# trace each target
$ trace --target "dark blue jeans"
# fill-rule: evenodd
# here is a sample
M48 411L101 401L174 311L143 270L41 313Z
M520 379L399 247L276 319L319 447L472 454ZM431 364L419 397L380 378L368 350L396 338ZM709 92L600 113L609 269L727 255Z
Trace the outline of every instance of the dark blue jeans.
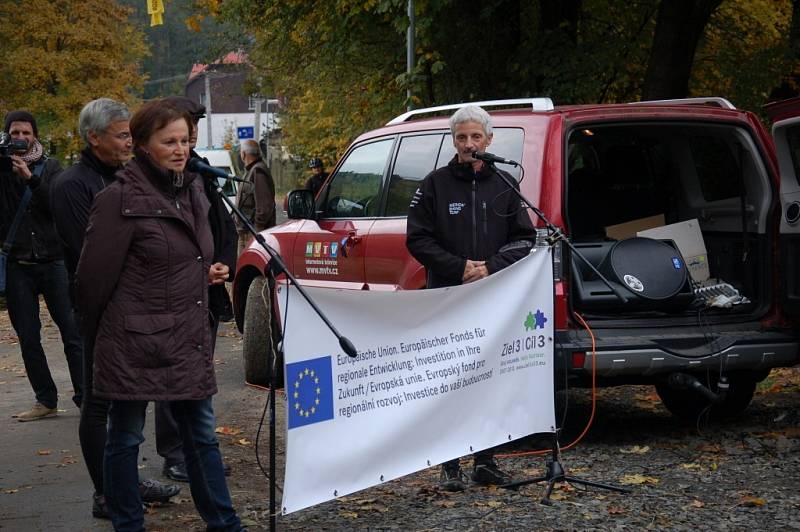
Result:
M170 403L181 434L192 496L198 512L205 522L209 531L240 531L242 527L233 507L226 483L221 456L215 432L215 421L210 397L197 401L180 401ZM141 401L112 401L109 417L108 437L106 442L104 470L104 490L115 531L144 531L144 519L138 484L138 447L144 440L142 433L147 402Z
M7 265L6 301L10 320L19 338L22 356L29 381L35 393L37 401L49 408L56 408L58 401L57 389L53 380L41 342L41 323L39 317L39 294L43 295L50 315L60 331L74 392L73 401L80 407L82 396L82 342L74 317L68 289L69 285L67 273L62 260L37 264L22 264L10 261Z

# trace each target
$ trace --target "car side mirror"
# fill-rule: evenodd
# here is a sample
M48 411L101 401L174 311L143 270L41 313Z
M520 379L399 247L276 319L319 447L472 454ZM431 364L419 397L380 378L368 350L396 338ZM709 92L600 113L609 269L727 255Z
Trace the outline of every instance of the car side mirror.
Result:
M315 214L315 206L314 197L312 191L308 189L299 189L288 192L287 201L287 215L289 219L313 219Z

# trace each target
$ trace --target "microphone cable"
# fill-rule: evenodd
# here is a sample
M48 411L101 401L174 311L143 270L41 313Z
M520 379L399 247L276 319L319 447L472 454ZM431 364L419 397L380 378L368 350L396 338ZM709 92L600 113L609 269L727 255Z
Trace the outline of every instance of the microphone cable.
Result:
M259 442L265 419L270 403L270 395L268 394L264 405L259 422L255 440L254 451L258 467L263 475L268 481L272 481L268 472L265 468L261 461L259 453ZM277 353L274 347L274 340L271 336L269 346L272 356L271 362L272 366L270 373L273 381L270 385L274 385L277 368ZM271 292L269 285L269 277L266 277L261 293L262 301L269 310L271 318L273 317L271 302L273 297L266 298L265 292ZM288 320L288 292L289 292L287 283L284 319L281 325L281 337L285 339L286 323ZM252 384L246 381L246 385L264 391L269 391L269 387ZM275 488L282 494L284 490L275 482Z

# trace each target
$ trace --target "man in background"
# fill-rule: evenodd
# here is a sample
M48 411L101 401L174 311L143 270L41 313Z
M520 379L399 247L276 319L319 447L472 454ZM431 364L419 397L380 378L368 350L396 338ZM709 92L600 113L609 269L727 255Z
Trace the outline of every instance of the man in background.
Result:
M58 395L41 342L41 331L39 295L44 297L50 315L60 331L73 388L73 401L80 408L82 400L82 342L73 314L68 291L69 284L61 246L54 227L49 198L50 186L61 165L55 160L47 157L39 140L36 119L27 111L12 111L5 117L4 132L13 139L26 145L25 151L6 157L0 173L0 238L8 252L6 279L6 302L10 320L17 334L28 379L34 392L36 401L32 408L14 416L18 421L27 422L57 415ZM8 234L27 189L31 190L30 200L24 209L13 237Z
M275 190L275 185L269 169L262 158L258 143L252 140L245 140L241 146L241 157L246 169L246 175L237 192L237 206L259 232L276 225ZM238 251L240 255L247 245L251 237L244 224L237 218L236 223L239 234Z

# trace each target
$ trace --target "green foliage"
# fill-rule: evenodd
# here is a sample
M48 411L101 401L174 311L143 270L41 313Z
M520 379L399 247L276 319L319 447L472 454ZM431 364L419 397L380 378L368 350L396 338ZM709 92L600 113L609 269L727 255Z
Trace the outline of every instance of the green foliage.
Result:
M62 157L75 152L81 146L75 131L78 114L84 104L92 99L103 96L133 102L144 81L137 66L146 52L141 33L128 22L129 11L112 0L26 0L0 2L0 52L4 60L0 63L0 114L13 109L27 109L37 118L40 135L47 145L48 139Z
M406 0L267 0L260 2L229 0L220 4L218 17L252 37L248 48L258 74L253 84L264 94L282 97L286 103L282 124L289 151L304 157L320 155L331 163L359 133L382 124L405 110L407 88L411 89L414 107L467 101L549 95L558 104L637 101L640 97L661 0L616 1L612 0L541 0L525 2L506 0L415 0L415 68L410 74L405 71ZM724 2L713 16L700 45L690 86L690 93L730 97L741 106L753 109L764 103L768 92L796 67L787 53L791 0L744 0Z

